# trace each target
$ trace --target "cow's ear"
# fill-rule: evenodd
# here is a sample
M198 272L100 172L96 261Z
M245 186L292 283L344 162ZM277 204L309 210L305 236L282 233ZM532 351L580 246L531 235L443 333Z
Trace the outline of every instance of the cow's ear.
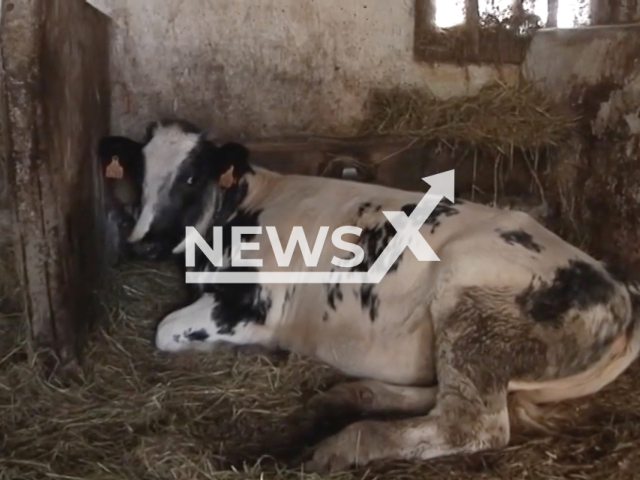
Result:
M237 184L240 179L247 173L252 171L249 161L249 150L244 146L238 143L231 142L223 145L215 150L215 181L222 188L227 189Z
M120 136L106 136L100 140L97 151L103 174L108 178L118 179L123 177L125 172L130 172L137 169L138 165L142 160L142 144L128 138Z

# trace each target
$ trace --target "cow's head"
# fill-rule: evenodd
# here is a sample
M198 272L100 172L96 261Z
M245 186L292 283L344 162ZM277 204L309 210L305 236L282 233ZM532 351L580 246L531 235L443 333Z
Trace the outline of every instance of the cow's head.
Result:
M155 260L184 250L185 227L194 226L203 229L209 226L202 223L205 216L211 218L216 210L220 208L216 199L224 198L224 193L237 187L241 178L252 170L248 162L249 151L238 143L228 143L218 147L205 137L205 133L190 123L182 120L160 120L147 126L145 138L141 144L127 138L125 143L121 137L106 137L101 140L102 154L117 150L119 155L129 166L142 192L140 215L128 239L135 257Z

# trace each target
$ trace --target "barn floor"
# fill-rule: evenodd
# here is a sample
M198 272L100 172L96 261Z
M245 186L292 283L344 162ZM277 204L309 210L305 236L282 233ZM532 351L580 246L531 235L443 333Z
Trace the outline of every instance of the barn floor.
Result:
M14 327L19 324L19 316L5 316L0 326L0 402L0 480L71 479L106 480L259 479L309 479L321 477L302 474L299 465L285 466L315 434L310 415L298 409L309 396L340 378L330 369L294 356L270 359L257 355L223 352L211 355L167 356L154 351L150 340L156 320L179 299L175 293L181 289L181 278L169 266L128 264L114 272L113 287L104 300L110 315L109 323L96 333L86 357L84 377L72 386L57 385L35 375L28 364ZM538 434L516 435L511 446L503 451L415 464L399 463L374 465L367 471L348 472L331 477L340 480L354 479L483 478L528 479L636 478L640 469L640 370L637 363L613 385L587 401L577 402L566 407L582 416L551 438ZM333 421L315 427L338 429L340 423Z

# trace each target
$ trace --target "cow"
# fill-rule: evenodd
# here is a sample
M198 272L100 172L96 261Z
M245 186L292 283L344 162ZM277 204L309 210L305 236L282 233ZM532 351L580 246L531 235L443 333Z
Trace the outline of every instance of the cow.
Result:
M111 265L115 265L119 260L128 258L136 252L131 252L131 245L126 240L138 217L142 190L141 166L139 144L125 137L115 137L104 139L98 145L97 154L101 170L104 193L107 233L106 237L107 257Z
M524 212L504 210L444 196L418 230L440 261L419 261L409 248L403 251L379 283L201 283L192 303L165 316L157 326L154 346L164 352L212 351L225 342L288 350L332 366L353 379L316 396L309 405L351 406L366 414L401 413L404 418L392 420L361 419L316 444L304 464L307 471L332 472L383 460L418 461L501 448L509 444L513 422L521 418L543 425L540 406L591 395L615 380L637 357L640 344L640 284L635 277L595 259L557 236ZM224 249L222 266L216 266L197 248L193 270L210 272L337 271L333 256L346 262L357 255L326 242L313 265L306 266L301 251L294 250L288 267L278 267L268 227L274 227L282 247L295 226L302 226L307 239L316 239L322 227L354 226L361 230L342 237L365 253L360 264L342 270L365 273L393 240L400 217L411 215L426 194L339 179L281 174L255 165L246 146L233 142L215 145L203 130L184 120L152 121L135 157L143 172L141 213L128 241L153 258L186 254L186 227L194 227L211 245L214 227L221 227ZM248 227L253 248L242 251L242 259L262 259L262 266L230 264L232 228Z

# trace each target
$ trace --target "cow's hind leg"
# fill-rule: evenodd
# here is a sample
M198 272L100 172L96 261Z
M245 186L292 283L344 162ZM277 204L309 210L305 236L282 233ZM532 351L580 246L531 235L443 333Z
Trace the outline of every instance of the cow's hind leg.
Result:
M320 443L315 449L312 459L305 465L305 471L328 472L341 471L354 466L363 466L375 460L425 460L454 454L469 453L506 446L510 438L506 388L501 388L489 393L482 394L469 378L459 377L458 382L450 382L441 386L436 407L426 416L394 421L365 420L350 425L337 434Z
M231 326L227 323L223 324L219 322L215 315L217 303L215 296L211 294L204 294L188 306L175 311L165 317L158 325L156 332L155 345L160 351L175 352L192 350L203 351L209 351L222 347L227 347L230 345L250 345L270 348L271 333L269 328L256 322L244 321L240 318Z
M507 319L493 319L484 314L485 310L472 303L461 303L450 319L440 323L436 336L438 389L436 406L428 415L395 421L381 421L367 420L354 423L319 444L314 450L312 458L306 465L306 470L319 472L340 471L356 465L361 466L377 460L426 460L438 457L505 447L510 440L510 428L507 404L507 389L515 344L510 340L517 337L508 327L515 324Z
M428 413L436 405L437 387L422 387L391 385L374 380L361 380L349 382L339 383L328 390L312 397L306 406L312 410L319 413L325 412L329 413L337 411L351 411L364 414L397 413L419 415Z

